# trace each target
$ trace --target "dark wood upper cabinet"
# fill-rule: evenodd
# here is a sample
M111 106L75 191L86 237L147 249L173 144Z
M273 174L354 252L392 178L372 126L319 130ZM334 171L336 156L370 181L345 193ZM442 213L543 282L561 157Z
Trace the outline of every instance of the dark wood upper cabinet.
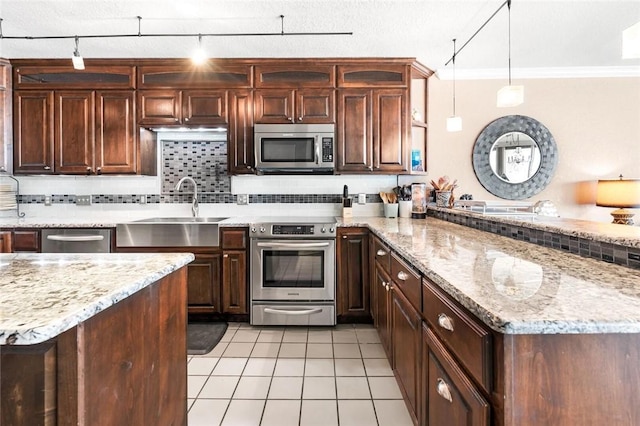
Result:
M308 63L310 64L290 63L285 62L278 65L255 65L255 88L318 88L335 88L335 66L331 65Z
M411 67L407 64L393 64L387 65L379 63L373 63L369 64L337 65L337 84L338 88L355 87L408 87L411 76Z
M206 64L198 66L193 65L190 60L158 60L154 61L143 61L142 65L138 66L138 89L200 89L223 88L252 88L252 68L250 64L233 65L222 64L218 61L211 61ZM154 64L144 64L147 62L154 62Z
M143 125L224 125L228 122L227 111L227 91L223 90L141 90L138 94L138 124Z
M364 89L338 90L338 113L336 130L337 138L336 158L337 162L336 169L341 172L371 172L373 168L373 143L371 114L373 105L371 91Z
M298 90L278 89L263 89L255 91L255 123L335 123L335 91L331 89L302 89Z
M96 173L135 173L137 162L136 136L135 109L135 96L133 91L97 91L96 96L96 124L95 161Z
M55 105L54 110L54 140L55 152L54 157L56 162L55 167L55 172L73 174L92 173L93 166L95 139L95 94L91 91L61 91L54 94Z
M228 154L228 169L230 174L253 174L255 171L253 116L253 92L250 90L235 90L229 91L228 100L228 146L227 150Z
M182 103L181 92L176 90L144 90L137 92L138 100L138 124L143 125L175 125L181 123Z
M52 174L54 170L54 116L53 112L54 106L54 91L15 91L14 97L14 173L33 173Z
M222 90L216 91L184 91L182 94L182 120L183 124L200 125L218 124L223 125L227 123L227 91Z
M135 67L131 65L116 65L110 60L85 60L85 70L75 70L68 58L64 60L46 60L46 64L41 60L11 60L14 66L13 73L14 89L87 89L91 90L98 89L135 89Z

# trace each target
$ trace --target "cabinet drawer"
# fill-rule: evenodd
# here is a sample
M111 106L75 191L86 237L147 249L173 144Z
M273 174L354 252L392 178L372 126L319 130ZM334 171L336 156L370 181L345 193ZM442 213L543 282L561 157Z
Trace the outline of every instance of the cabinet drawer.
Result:
M245 229L231 228L233 229L221 229L221 240L223 249L245 249L246 245L247 233Z
M491 345L491 333L475 319L456 305L434 284L424 278L422 287L423 295L423 315L436 334L457 357L460 362L477 382L481 384L487 391L491 391L491 366L492 362Z
M391 255L391 278L414 307L419 311L421 310L421 278L419 274L414 271L399 258L398 258L395 253Z
M390 272L391 250L378 238L374 236L373 243L373 252L375 260L387 274Z
M16 230L13 234L13 248L14 252L40 252L40 232L36 230Z

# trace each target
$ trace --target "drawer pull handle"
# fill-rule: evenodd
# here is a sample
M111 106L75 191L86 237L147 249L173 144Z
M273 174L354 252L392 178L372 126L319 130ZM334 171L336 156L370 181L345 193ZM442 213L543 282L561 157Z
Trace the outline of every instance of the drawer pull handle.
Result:
M438 394L445 399L450 402L452 402L452 396L448 386L442 378L438 378L437 381L437 385L436 389Z
M447 330L453 332L454 330L453 320L450 317L443 313L438 314L438 325L442 328Z
M391 287L389 283L387 283L385 287L387 292L390 291Z
M406 281L409 277L409 275L403 271L399 271L397 275L397 278L403 281Z
M387 252L381 249L380 249L376 252L377 256L386 256L387 254Z

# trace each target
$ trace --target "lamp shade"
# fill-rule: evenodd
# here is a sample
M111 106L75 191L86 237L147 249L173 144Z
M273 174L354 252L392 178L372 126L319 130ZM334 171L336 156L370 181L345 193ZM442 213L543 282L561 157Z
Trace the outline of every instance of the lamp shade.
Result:
M519 105L523 103L524 97L524 86L520 85L510 85L502 87L498 92L497 95L497 107L514 107Z
M446 128L448 132L457 132L462 130L462 121L461 117L457 116L452 116L447 118L446 124Z
M624 208L635 208L640 207L640 179L621 179L611 180L598 180L597 188L596 203L597 206Z

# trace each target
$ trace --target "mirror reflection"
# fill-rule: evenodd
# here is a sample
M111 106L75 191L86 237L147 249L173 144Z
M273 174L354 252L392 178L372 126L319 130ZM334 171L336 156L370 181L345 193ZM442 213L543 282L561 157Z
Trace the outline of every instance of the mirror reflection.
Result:
M529 136L521 132L509 132L504 134L495 141L491 148L489 160L491 168L495 175L503 181L514 184L521 183L526 181L536 174L540 167L541 161L540 149L535 141Z

